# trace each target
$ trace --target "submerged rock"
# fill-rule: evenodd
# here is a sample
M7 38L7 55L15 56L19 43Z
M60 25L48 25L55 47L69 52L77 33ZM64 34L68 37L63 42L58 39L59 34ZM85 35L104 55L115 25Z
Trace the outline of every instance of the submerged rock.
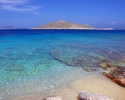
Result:
M97 69L96 68L84 67L83 70L87 71L85 72L90 72L97 71Z
M45 99L46 100L62 100L62 97L58 96L52 96Z
M106 70L110 70L116 68L116 66L110 63L107 63L103 62L98 64L100 65L99 66Z
M78 94L78 100L114 100L110 98L109 97L96 94L89 93L89 92L84 91Z
M77 50L77 48L74 49L70 48L66 47L68 48L63 48L60 50L61 49L57 50L52 50L54 51L50 52L50 56L54 59L58 61L67 65L67 66L74 67L80 67L86 71L89 72L96 71L96 70L98 67L99 60L97 59L98 57L93 54L93 55L87 52L85 52L81 50Z
M121 60L120 58L120 61L125 62L125 58L124 56Z
M99 60L102 61L106 61L106 58L100 57Z

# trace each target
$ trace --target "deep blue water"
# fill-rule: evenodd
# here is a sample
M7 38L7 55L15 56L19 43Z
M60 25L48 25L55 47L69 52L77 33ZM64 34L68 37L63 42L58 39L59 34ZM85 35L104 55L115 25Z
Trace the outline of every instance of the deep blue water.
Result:
M29 93L40 92L45 93L54 88L58 88L60 86L68 84L71 81L90 74L82 69L88 68L88 67L98 71L101 68L97 65L101 62L98 58L104 58L108 61L122 67L125 67L125 31L117 30L112 30L108 31L108 30L103 31L93 30L0 30L0 98L15 96Z

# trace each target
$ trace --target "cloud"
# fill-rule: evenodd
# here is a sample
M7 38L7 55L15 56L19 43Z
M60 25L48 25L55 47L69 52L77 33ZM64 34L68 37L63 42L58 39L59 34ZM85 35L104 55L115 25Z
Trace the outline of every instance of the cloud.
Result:
M38 9L40 8L36 6L30 6L20 7L13 5L3 5L2 4L1 9L11 11L25 12L32 12L37 10Z
M25 3L29 1L30 0L0 0L0 3L5 4L11 4L16 5Z
M116 25L125 25L125 21L120 22L116 21L111 22L110 24L115 26Z
M27 2L28 4L29 0L0 0L0 9L10 11L24 12L26 12L33 13L37 11L39 9L41 8L38 6L28 5Z

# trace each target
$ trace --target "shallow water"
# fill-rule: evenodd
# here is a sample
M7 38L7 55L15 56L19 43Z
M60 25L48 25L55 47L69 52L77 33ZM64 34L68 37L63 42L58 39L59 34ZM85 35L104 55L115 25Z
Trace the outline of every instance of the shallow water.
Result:
M113 63L118 66L125 67L125 31L102 31L68 30L1 30L0 33L0 98L4 98L16 96L29 93L39 92L43 93L47 93L51 90L66 85L70 82L93 73L89 73L83 70L85 68L93 68L98 71L101 68L97 65L101 62L98 58L105 58L109 62Z

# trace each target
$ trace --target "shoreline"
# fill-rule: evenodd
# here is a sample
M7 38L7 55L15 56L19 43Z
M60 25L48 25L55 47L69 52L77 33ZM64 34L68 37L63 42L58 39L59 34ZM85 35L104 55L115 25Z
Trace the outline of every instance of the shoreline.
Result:
M104 31L108 30L111 31L109 30L113 31L112 30L118 31L116 30L121 30L123 29L117 29L103 28L99 28L93 29L85 28L87 29L81 28L22 28L18 29L19 28L15 29L0 29L1 30L88 30L95 31L102 30L106 30ZM124 31L125 30L123 30L123 31Z
M114 30L116 29L108 28L31 28L31 30Z
M69 85L61 87L60 88L56 90L52 90L51 92L46 94L38 93L29 94L16 97L5 99L2 100L40 100L44 99L49 96L60 96L65 100L77 100L78 93L80 93L82 91L92 92L93 93L107 96L114 99L115 100L124 100L125 97L124 92L125 94L125 89L122 87L116 84L110 80L99 73L96 73L96 74L88 76L87 77L76 80L70 83Z

